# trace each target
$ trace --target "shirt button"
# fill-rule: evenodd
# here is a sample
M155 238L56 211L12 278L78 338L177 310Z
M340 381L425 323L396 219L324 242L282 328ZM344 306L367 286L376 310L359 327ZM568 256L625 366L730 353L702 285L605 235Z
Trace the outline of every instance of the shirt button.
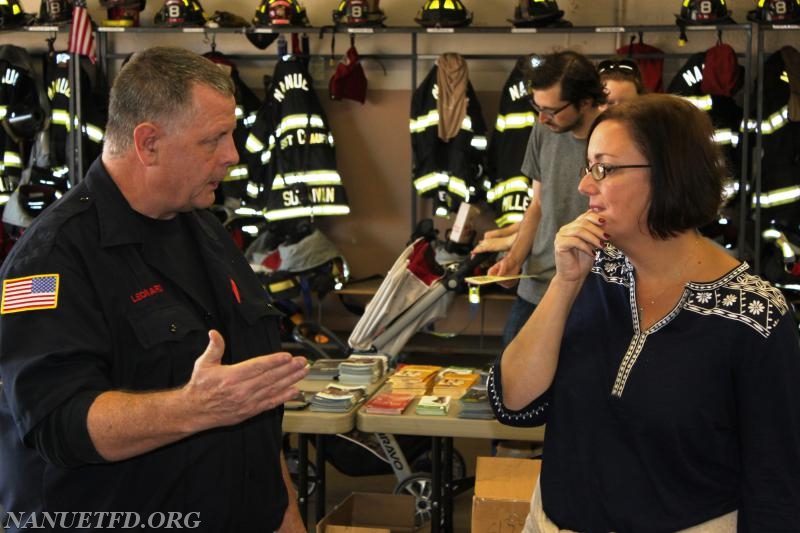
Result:
M178 329L177 325L173 323L170 323L168 327L169 332L174 333L176 333Z

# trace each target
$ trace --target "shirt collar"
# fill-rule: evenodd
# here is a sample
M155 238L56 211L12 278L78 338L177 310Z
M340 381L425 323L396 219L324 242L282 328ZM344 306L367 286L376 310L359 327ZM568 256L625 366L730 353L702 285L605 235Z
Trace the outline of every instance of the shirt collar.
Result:
M110 246L143 242L141 225L137 219L140 215L134 211L112 178L103 164L99 156L93 163L86 175L86 185L94 200L99 220L101 246Z

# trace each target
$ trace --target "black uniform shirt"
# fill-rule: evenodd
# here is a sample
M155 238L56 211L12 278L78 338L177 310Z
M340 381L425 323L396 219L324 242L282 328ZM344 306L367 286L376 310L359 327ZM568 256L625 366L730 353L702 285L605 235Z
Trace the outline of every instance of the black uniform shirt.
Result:
M195 361L208 344L207 329L217 327L226 337L225 361L233 363L281 349L275 311L268 305L263 288L225 230L213 215L202 210L178 215L194 239L202 264L188 264L162 244L147 241L147 223L129 206L99 160L93 164L84 180L38 218L16 245L0 271L4 284L0 329L0 373L4 387L0 396L0 504L9 513L104 511L136 513L143 524L170 513L199 513L199 531L272 531L279 526L288 501L279 465L282 409L268 411L235 426L209 430L142 455L114 463L88 462L69 468L46 462L31 445L30 432L57 410L72 401L85 411L96 396L107 390L150 391L179 387L188 381ZM204 276L194 269L204 269L211 289L199 295L190 287ZM35 290L25 289L25 277L34 276ZM12 289L23 293L19 300L12 299ZM88 439L83 426L75 433Z

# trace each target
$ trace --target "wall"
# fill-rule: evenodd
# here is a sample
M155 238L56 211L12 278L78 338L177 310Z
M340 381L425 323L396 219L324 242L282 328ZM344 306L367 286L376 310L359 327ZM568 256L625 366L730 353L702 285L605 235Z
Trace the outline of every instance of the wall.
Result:
M355 279L386 272L407 242L412 226L412 202L417 206L419 217L430 216L427 201L417 201L410 189L410 150L408 120L412 81L411 38L405 34L356 35L355 42L361 55L401 56L362 60L369 83L368 100L364 105L350 101L328 101L327 82L349 43L347 35L337 34L332 56L330 33L320 38L317 27L331 24L331 13L340 0L307 0L302 2L315 29L309 29L312 60L309 68L327 112L337 144L338 164L351 202L351 215L318 221L320 226L337 244L349 262ZM418 52L421 56L416 73L418 83L427 74L438 54L454 50L467 56L491 54L503 57L488 59L469 58L470 78L477 91L487 123L493 125L501 88L518 55L570 48L597 58L613 55L616 48L627 43L633 32L622 33L520 34L434 34L418 36ZM558 6L566 12L564 17L576 26L673 25L680 8L681 0L562 0ZM218 51L235 56L245 82L263 96L263 75L271 73L277 45L259 51L240 34L219 34L214 42ZM108 67L112 77L126 53L156 44L175 44L201 52L209 51L212 43L207 34L178 32L111 34L109 51L116 56ZM690 32L687 47L679 48L677 30L644 34L644 41L673 55L664 63L664 79L667 84L689 53L706 50L717 40L716 32ZM516 0L462 0L474 13L473 26L508 26ZM416 26L413 19L424 0L380 0L390 26ZM203 0L205 11L226 10L250 19L258 4L241 0ZM328 297L322 310L326 325L347 330L356 320ZM33 49L43 49L47 34L0 34L0 42L12 42ZM488 309L483 329L491 333L499 332L505 317L505 305L493 303ZM751 0L729 0L735 21L746 23L746 11L754 6ZM745 31L723 32L723 39L741 53L745 52ZM150 0L141 16L142 26L150 26L162 2ZM466 315L462 305L443 328L456 330ZM106 15L96 0L90 0L89 11L97 23ZM766 50L776 50L788 35L771 35ZM25 12L38 13L39 0L21 0ZM491 215L486 212L479 223L480 230L492 227ZM61 32L55 45L65 49L68 34ZM437 219L437 227L444 231L452 221Z

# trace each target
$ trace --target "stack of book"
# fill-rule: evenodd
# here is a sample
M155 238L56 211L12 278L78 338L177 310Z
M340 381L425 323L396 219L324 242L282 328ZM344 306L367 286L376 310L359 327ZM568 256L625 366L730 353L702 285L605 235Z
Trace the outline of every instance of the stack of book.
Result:
M408 406L415 398L414 394L394 392L380 392L368 399L363 408L364 412L374 414L401 415Z
M432 365L406 364L404 365L399 365L394 373L388 377L393 392L402 392L420 396L431 394L434 382L437 375L441 368L440 366Z
M451 397L446 395L425 395L420 398L415 409L416 414L421 415L426 415L443 416L448 414L451 402Z
M461 409L458 416L461 418L476 419L491 419L495 418L494 414L489 403L487 391L485 385L471 387L459 400Z
M314 393L309 393L302 391L298 391L291 399L287 400L284 404L284 408L290 410L298 410L303 409L308 406L310 402L308 398L310 398Z
M377 382L383 377L387 363L385 355L364 355L354 354L346 359L340 361L338 365L339 379L340 383L365 385Z
M349 410L364 399L365 395L365 391L363 387L357 386L348 386L333 383L326 385L325 389L315 393L310 400L310 410L322 412L345 412Z
M458 400L463 395L473 386L480 381L480 376L477 372L445 369L439 376L433 387L432 393L435 395L446 395Z
M305 379L330 381L337 378L339 374L339 364L347 359L319 359L314 361L309 368L309 372Z

